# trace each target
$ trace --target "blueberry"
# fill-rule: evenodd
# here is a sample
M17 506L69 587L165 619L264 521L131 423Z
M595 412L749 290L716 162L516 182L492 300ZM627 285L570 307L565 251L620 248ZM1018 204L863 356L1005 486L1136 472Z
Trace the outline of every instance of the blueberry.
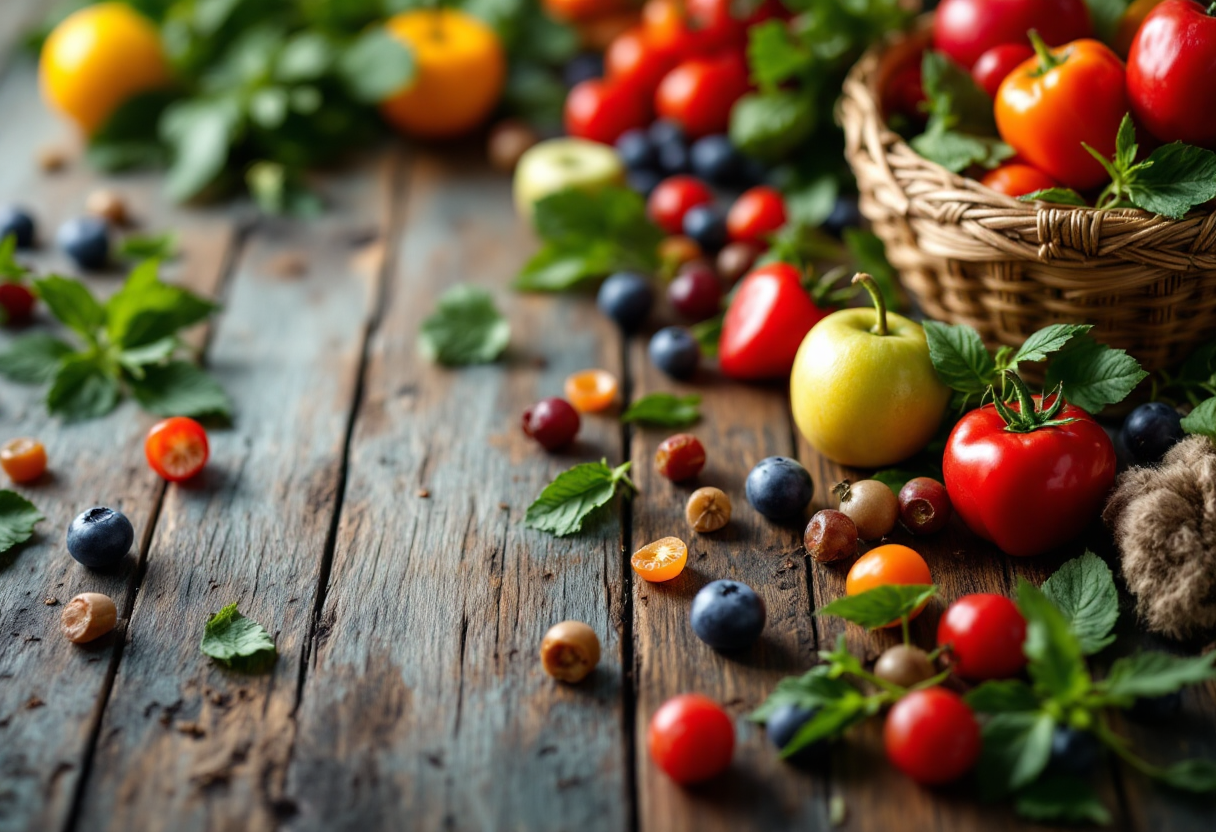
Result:
M619 272L607 278L601 286L597 296L597 304L602 313L614 321L624 332L634 332L643 325L653 305L655 297L652 285L644 276L631 272Z
M831 212L824 221L823 226L826 230L840 237L845 228L860 226L862 219L858 205L858 198L854 195L843 195L838 197Z
M685 134L682 127L676 122L665 119L659 119L651 124L648 131L652 142L655 146L671 143L678 144L686 144Z
M626 181L629 187L644 197L648 197L651 193L665 177L660 173L653 170L640 169L628 171L626 175Z
M1165 721L1177 714L1181 709L1182 691L1176 691L1158 697L1142 698L1137 698L1127 713L1135 720L1149 723Z
M740 582L728 580L717 580L706 585L696 595L692 603L690 617L692 628L698 637L715 650L724 651L740 650L752 646L760 636L765 624L766 616L765 604L752 588Z
M0 207L0 241L12 233L16 238L16 248L27 249L34 246L35 226L32 216L25 210L16 206Z
M743 161L726 135L709 135L697 140L690 149L690 158L692 170L694 174L712 184L722 187L736 184L741 178Z
M814 717L818 708L804 708L791 704L786 704L778 708L770 715L765 724L766 734L777 749L782 750L793 740L799 729ZM801 749L786 760L792 764L804 765L816 760L827 747L827 741L821 740Z
M1102 750L1098 739L1090 732L1063 726L1056 726L1052 738L1051 752L1048 764L1050 771L1058 775L1070 775L1078 777L1088 777L1098 765Z
M659 169L666 175L674 175L688 172L690 168L689 153L688 147L682 143L667 142L656 146Z
M1122 441L1136 463L1143 465L1158 462L1170 448L1184 437L1180 416L1175 409L1161 402L1150 402L1137 407L1127 417L1122 428Z
M700 358L700 347L693 335L685 327L669 326L657 331L649 342L648 353L651 361L656 367L675 379L689 379L695 374Z
M104 268L108 260L110 243L108 226L103 220L93 217L79 217L67 221L60 226L57 232L56 241L60 249L82 269L93 270Z
M716 252L726 245L728 238L724 212L712 204L704 204L692 207L684 214L683 225L684 234L694 240L706 252Z
M774 520L786 519L798 516L803 512L813 496L814 488L810 475L803 466L793 459L774 455L762 460L752 469L747 478L745 490L748 501L764 517Z
M645 130L638 128L634 128L626 131L620 135L615 144L618 156L627 169L631 171L640 170L653 170L658 163L658 159L655 148Z
M67 534L67 546L72 557L90 569L108 569L117 565L129 552L134 540L134 530L129 520L120 512L104 507L94 507L78 515L69 526Z
M563 69L563 79L567 87L573 87L584 81L602 77L604 73L603 57L599 54L590 52L577 54L567 62Z
M750 188L759 185L768 184L769 172L765 165L757 159L745 156L740 156L741 161L739 179L737 184L744 189Z

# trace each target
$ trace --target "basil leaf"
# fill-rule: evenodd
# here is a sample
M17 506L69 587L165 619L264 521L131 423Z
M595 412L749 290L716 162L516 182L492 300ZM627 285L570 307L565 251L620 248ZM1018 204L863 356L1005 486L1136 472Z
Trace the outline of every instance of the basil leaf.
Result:
M1089 204L1083 196L1074 190L1062 187L1053 187L1032 192L1018 197L1021 202L1032 202L1039 201L1054 204L1088 208Z
M834 210L839 192L839 183L834 175L825 174L784 193L786 208L791 222L811 227L821 226Z
M747 56L752 80L765 94L776 90L784 83L793 79L812 64L814 56L793 39L791 31L783 21L771 20L751 27L748 32Z
M72 347L62 341L51 336L39 333L33 333L16 338L5 353L0 353L0 374L13 381L24 384L40 384L50 382L58 372L62 360L73 353Z
M1063 702L1071 702L1085 693L1091 686L1091 679L1084 663L1082 650L1064 615L1044 593L1023 578L1018 581L1017 604L1027 623L1027 633L1024 650L1028 660L1028 672L1038 689Z
M996 379L997 369L994 361L976 330L966 325L948 325L933 321L925 321L923 325L932 362L940 380L949 387L966 395L983 395Z
M76 421L108 415L118 404L120 393L118 382L96 359L85 355L75 354L64 359L58 368L47 395L46 403L50 413L63 416L66 421Z
M848 728L871 715L874 706L870 700L855 689L852 693L837 699L822 702L813 717L804 724L781 751L780 757L789 758L808 746L820 741L837 737L844 733Z
M431 360L450 366L455 366L491 362L497 359L507 347L510 337L510 325L497 309L489 292L477 287L458 285L448 290L440 297L435 312L422 323L419 338L420 349Z
M801 676L792 676L783 678L760 706L748 716L748 720L759 723L765 723L775 711L790 704L803 709L808 709L820 707L829 702L835 701L857 692L857 688L845 680L831 676L829 665L822 664L814 667Z
M273 639L265 628L239 613L234 602L209 618L205 626L200 651L233 670L249 673L265 670L272 666L277 656L277 650Z
M1118 617L1118 595L1111 570L1103 560L1087 550L1083 555L1066 562L1042 584L1041 591L1062 612L1086 655L1096 653L1113 642L1115 637L1111 634Z
M1216 792L1216 762L1204 759L1193 759L1179 762L1153 772L1154 777L1170 787L1180 790L1197 793Z
M79 281L57 275L50 275L34 281L35 291L58 320L79 334L90 343L94 343L99 329L106 323L106 311L87 288Z
M885 584L858 594L842 597L819 609L816 614L822 616L835 616L857 624L867 629L874 629L888 625L910 615L936 595L938 588L934 585L909 585Z
M377 27L369 29L355 40L340 57L338 63L339 74L353 97L358 101L368 104L377 104L402 89L414 79L416 72L416 64L413 52L385 28Z
M1013 148L999 139L975 136L945 129L929 129L924 133L911 139L910 144L920 155L952 172L959 173L974 165L992 169L1015 154Z
M16 234L11 232L0 238L0 282L22 282L25 277L30 274L31 270L16 260L15 255L17 240ZM0 323L3 323L3 318L0 318Z
M1150 698L1167 695L1188 686L1216 679L1216 652L1198 656L1177 656L1160 652L1142 652L1116 660L1112 665L1106 679L1096 685L1107 699L1123 707L1129 707L1137 698Z
M748 93L737 101L731 111L729 133L732 144L742 153L763 160L778 160L788 155L804 144L816 128L816 115L812 100L805 91L791 90L774 90L766 93Z
M1036 711L1039 707L1039 699L1024 681L1012 680L988 681L970 690L964 697L968 705L976 712L994 714L998 713Z
M622 422L633 422L670 427L684 427L696 423L700 418L699 405L702 397L695 394L679 397L669 393L660 392L646 395L632 403L621 417Z
M0 553L6 552L15 546L25 542L32 536L35 525L45 519L32 503L20 495L10 490L0 490Z
M1206 436L1216 440L1216 398L1211 398L1204 401L1181 420L1182 428L1189 434L1197 434ZM0 362L0 372L4 371Z
M243 119L239 102L231 95L218 97L186 99L169 105L160 121L161 136L172 148L172 163L166 175L165 190L174 201L185 201L198 195L222 173L229 158L230 145L237 136Z
M524 526L551 533L560 537L580 531L587 517L597 509L607 504L615 495L618 483L622 481L633 487L627 476L631 463L627 462L614 469L609 467L605 460L597 463L583 463L559 474L540 494L527 510L524 520Z
M179 415L195 417L216 416L227 418L231 417L231 401L221 386L205 371L188 361L179 360L161 364L142 366L142 377L133 377L128 380L133 395L143 409L156 415L166 416Z
M151 344L176 335L178 331L203 321L218 308L215 304L182 288L161 282L158 276L159 264L156 260L146 260L132 269L121 289L106 301L106 332L110 341L124 350L131 350Z
M1077 335L1050 363L1047 370L1045 389L1053 389L1062 382L1065 400L1093 414L1097 414L1108 405L1118 403L1128 396L1148 374L1142 369L1137 361L1123 350L1117 350L1093 340L1089 335Z
M1127 186L1127 194L1133 203L1144 210L1179 220L1191 209L1216 198L1216 152L1175 141L1153 151L1144 165L1131 172Z
M168 259L174 257L178 251L178 242L176 234L169 231L161 234L139 235L134 234L123 237L116 249L116 256L123 259Z
M531 292L559 292L568 291L588 282L605 276L614 271L620 261L618 252L612 244L601 241L570 249L560 247L553 244L543 246L525 265L515 279L512 287L518 291Z
M1017 351L1009 366L1015 370L1021 361L1037 362L1046 360L1048 356L1061 350L1074 336L1086 333L1092 329L1092 325L1080 324L1052 324L1031 334Z
M982 729L982 748L977 767L977 773L981 791L986 798L997 798L1018 790L1034 781L1043 771L1049 761L1055 722L1049 714L1035 711L996 713L988 719Z
M1088 822L1101 825L1109 825L1112 817L1090 784L1079 778L1067 775L1055 775L1048 778L1042 778L1024 788L1015 797L1015 810L1020 816L1037 821L1060 821L1072 823Z

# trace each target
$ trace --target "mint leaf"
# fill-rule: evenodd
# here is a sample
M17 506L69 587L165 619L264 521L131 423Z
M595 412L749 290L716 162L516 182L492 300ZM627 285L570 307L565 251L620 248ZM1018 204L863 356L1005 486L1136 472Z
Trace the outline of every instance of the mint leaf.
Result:
M1204 401L1181 420L1182 428L1189 434L1199 434L1216 440L1216 398L1211 398ZM3 358L0 356L0 372L3 372Z
M459 285L445 292L439 299L435 312L422 323L419 335L420 350L431 360L449 366L494 362L507 347L510 337L510 326L495 306L491 294L483 288Z
M117 357L120 364L137 379L145 378L145 367L150 364L159 364L169 359L178 348L180 342L174 337L168 337L152 343L119 352Z
M609 467L605 460L598 463L583 463L559 474L540 494L527 510L524 520L525 526L554 534L560 537L580 531L586 518L597 509L607 504L615 495L618 483L625 482L631 489L633 485L626 475L632 463L628 462L614 469Z
M886 584L864 592L839 598L818 610L817 615L839 617L857 624L867 629L874 629L888 625L912 613L936 595L937 587L933 585L908 585Z
M273 639L265 628L239 613L234 602L223 608L206 622L200 648L201 652L227 667L240 672L252 673L270 669L277 657L277 650Z
M1120 402L1148 375L1134 358L1125 352L1096 342L1088 335L1077 335L1050 363L1047 371L1045 389L1053 389L1059 384L1063 383L1063 393L1067 401L1093 414L1097 414L1108 405Z
M116 256L122 259L134 259L138 260L155 259L168 259L176 256L178 249L178 243L177 236L171 232L166 232L161 234L145 235L132 234L123 237L116 248Z
M1084 653L1090 656L1115 641L1111 632L1118 618L1118 595L1111 570L1103 560L1087 550L1083 555L1066 562L1044 582L1041 588L1044 595L1055 604L1068 621Z
M790 222L812 227L821 226L834 210L839 192L839 183L834 175L826 174L784 191L785 204Z
M1018 197L1019 201L1028 202L1040 201L1048 203L1079 207L1088 207L1089 203L1082 195L1072 189L1061 187L1053 187L1032 192Z
M961 173L975 164L990 169L997 167L1002 162L1012 157L1015 153L1012 147L996 138L974 136L951 130L930 128L924 133L911 139L910 144L920 155L952 172Z
M1174 142L1154 150L1143 167L1138 166L1128 177L1127 194L1136 207L1174 219L1181 219L1189 210L1216 198L1216 152L1178 142Z
M49 335L36 333L22 336L14 340L7 351L0 353L0 374L13 381L24 384L40 384L50 382L58 372L61 361L74 352L69 345Z
M822 740L838 737L850 727L876 712L878 706L872 701L854 688L852 692L841 697L821 703L814 716L803 725L781 751L781 758L789 758L804 748Z
M618 253L612 244L601 242L595 242L576 250L567 250L551 245L543 247L527 262L514 281L513 286L517 291L534 292L561 292L568 291L592 280L604 277L615 269L618 262Z
M1037 362L1046 360L1048 355L1058 352L1075 336L1086 333L1092 329L1092 325L1082 324L1052 324L1031 334L1015 354L1010 365L1015 370L1021 361Z
M97 332L106 322L106 311L80 281L56 275L50 275L34 281L35 292L44 302L58 320L79 334L90 343L95 343Z
M794 90L775 90L765 93L748 93L738 100L731 110L729 132L732 144L742 153L763 160L775 160L783 158L805 144L814 131L817 123L813 102L805 92Z
M941 116L948 115L950 119L949 128L981 136L996 136L997 132L992 99L979 87L970 73L943 53L931 50L924 53L922 60L922 83L931 115Z
M1048 713L1034 712L1005 712L991 715L982 728L982 748L977 767L977 774L982 794L988 798L997 798L1016 791L1032 782L1042 773L1050 757L1055 722Z
M1216 762L1204 759L1193 759L1179 762L1153 772L1154 777L1170 787L1180 790L1197 793L1216 792Z
M413 52L403 43L382 27L372 27L357 38L339 58L338 67L340 76L355 100L368 104L377 104L405 87L416 75L416 64Z
M227 418L231 416L231 402L221 386L203 370L188 361L178 360L161 365L150 365L142 367L142 377L133 377L128 380L133 395L143 409L156 415L167 416L189 416L193 417L216 416Z
M61 416L68 421L76 421L108 415L117 405L120 394L118 382L96 358L77 353L64 359L55 375L47 395L46 403L49 412Z
M112 343L125 350L145 346L176 335L178 331L202 321L218 308L215 304L180 287L162 282L158 276L159 262L150 259L133 268L119 291L109 298L105 306L107 336Z
M1179 656L1158 652L1142 652L1116 660L1112 665L1106 679L1096 685L1107 699L1123 707L1129 707L1137 698L1152 698L1169 694L1188 686L1216 679L1216 652L1198 656Z
M165 179L165 191L174 201L184 201L197 196L218 178L228 163L230 147L242 128L244 119L237 91L230 94L182 99L168 106L160 119L159 126L162 138L172 149L172 162Z
M1015 796L1015 811L1022 817L1038 821L1059 821L1071 823L1092 823L1107 826L1111 821L1110 814L1090 784L1079 778L1067 775L1056 775L1040 779L1024 788Z
M684 427L696 423L700 418L699 406L702 397L696 394L680 397L667 393L660 392L646 395L632 403L621 417L621 422L633 422L670 427Z
M1036 711L1039 707L1039 699L1025 682L1016 680L987 681L969 691L964 698L968 705L976 712L992 714L998 713Z
M773 92L782 84L793 79L812 64L813 55L793 40L786 23L779 20L771 20L751 27L748 31L747 55L752 81L765 93Z
M32 503L20 495L10 490L0 490L0 554L6 552L15 546L25 542L32 536L35 525L45 519Z
M748 720L759 723L765 723L775 711L787 705L791 705L805 709L815 708L857 692L856 687L842 679L831 676L829 665L822 664L814 667L801 676L792 676L783 678L760 706L748 716Z
M1037 690L1063 702L1071 702L1085 693L1091 686L1091 679L1084 663L1080 642L1072 631L1065 616L1044 593L1021 577L1017 590L1017 604L1027 623L1027 635L1023 650L1028 659L1028 670Z
M940 380L949 387L967 396L984 394L996 379L997 369L994 361L976 330L966 325L948 325L933 321L925 321L923 325L932 362Z

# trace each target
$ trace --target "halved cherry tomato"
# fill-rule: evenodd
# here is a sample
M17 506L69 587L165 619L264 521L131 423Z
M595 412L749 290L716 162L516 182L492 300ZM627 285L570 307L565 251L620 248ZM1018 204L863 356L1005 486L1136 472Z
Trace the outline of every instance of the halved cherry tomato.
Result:
M846 580L846 594L852 596L885 585L927 585L932 583L929 569L923 558L911 548L897 544L886 544L873 549L857 560L849 570ZM923 604L908 617L915 618L923 609ZM896 620L884 626L897 626L900 622Z
M1059 187L1059 183L1046 174L1034 167L1023 163L1011 162L1002 165L986 174L981 180L981 184L1003 194L1015 198L1041 190Z
M206 431L198 422L187 417L172 417L157 423L148 433L145 444L145 453L149 464L165 481L176 482L187 480L200 472L209 458L209 446Z
M964 596L951 603L938 623L937 640L954 673L963 678L974 681L1009 678L1020 672L1027 662L1023 649L1026 636L1026 621L1013 601L1001 595L981 593Z
M636 574L649 582L663 582L676 578L683 570L687 560L687 548L684 542L674 537L667 537L645 545L631 556L631 566Z
M733 242L763 243L767 237L785 225L787 218L784 199L778 190L765 186L756 186L742 193L729 210L726 221L728 233Z
M604 54L605 76L611 81L631 88L648 101L652 99L663 77L675 66L677 59L675 55L648 42L641 27L635 26L614 39Z
M1034 50L1028 43L1019 43L1000 44L984 52L977 60L971 70L972 77L978 86L984 90L990 97L995 98L1001 83L1010 73L1022 63L1034 56Z
M565 104L564 117L566 132L571 136L612 145L619 136L627 130L645 125L649 118L649 102L636 90L626 85L599 79L589 79L578 84L570 90Z
M673 235L681 235L684 217L688 210L698 205L706 204L713 201L712 191L700 180L688 175L676 175L663 180L652 192L648 200L647 209L649 217L665 231Z
M728 714L713 700L698 694L684 694L668 700L652 716L648 729L648 746L651 757L666 774L679 784L690 784L708 779L722 772L729 766L733 753L735 741L733 722Z
M729 126L730 114L735 102L749 90L749 71L742 53L730 52L716 57L697 57L686 59L664 77L655 94L655 110L659 116L677 122L691 139L715 133L725 133Z
M41 442L31 438L17 438L6 443L0 450L0 466L14 483L29 483L38 479L47 468L47 457L45 448Z
M564 389L566 399L580 412L587 413L603 411L612 405L618 390L618 382L615 376L605 370L589 369L574 373L566 379Z
M970 770L977 760L981 749L981 736L979 727L971 708L957 695L938 686L909 693L892 707L884 727L884 745L889 760L909 777L919 783L929 785L943 784L957 779Z

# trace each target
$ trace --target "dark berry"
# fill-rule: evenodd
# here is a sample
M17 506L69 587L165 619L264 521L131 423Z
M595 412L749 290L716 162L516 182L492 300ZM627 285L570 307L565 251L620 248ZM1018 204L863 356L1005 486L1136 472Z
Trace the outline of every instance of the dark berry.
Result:
M597 297L597 305L601 312L614 321L624 332L633 332L640 328L646 321L654 302L654 291L649 280L640 274L629 272L619 272L606 279L600 288Z
M1057 726L1054 730L1048 768L1053 773L1085 778L1090 776L1099 762L1102 748L1099 740L1090 732L1063 726Z
M88 216L67 220L59 228L56 235L56 241L59 248L83 270L96 270L104 268L108 261L110 244L108 224L100 218Z
M35 234L35 224L31 215L25 210L16 206L0 207L0 242L9 235L14 235L16 239L16 247L24 249L33 247Z
M718 253L716 264L718 273L727 286L733 286L746 274L751 270L764 251L761 247L755 244L746 242L732 242L727 245Z
M657 146L656 151L658 167L667 176L686 173L690 170L689 150L683 143L668 142Z
M539 443L547 450L554 450L570 443L577 434L580 426L580 417L572 405L560 398L553 397L542 400L524 412L522 420L522 427L525 434Z
M1130 717L1138 721L1151 723L1164 721L1176 715L1181 709L1182 691L1175 691L1171 693L1156 697L1137 698L1127 713Z
M693 206L684 214L683 225L684 234L694 240L705 252L717 252L726 245L728 238L724 212L716 206L709 204Z
M839 236L845 228L856 227L861 224L862 218L858 205L858 198L852 194L838 197L831 212L824 221L823 227L830 232Z
M686 144L686 139L682 127L676 122L660 118L651 124L648 131L652 142L657 146L670 143Z
M769 180L769 172L763 163L751 157L741 156L740 171L738 185L741 189L746 189L760 185L767 184Z
M690 147L690 161L692 170L695 175L719 187L725 187L735 184L740 180L743 162L741 157L726 135L709 135L699 139Z
M689 379L695 374L700 358L700 348L698 343L689 331L682 327L670 326L656 332L649 342L648 351L651 362L660 370L675 379Z
M645 130L640 128L635 128L626 131L616 140L615 147L618 155L624 165L630 170L654 170L658 164L658 157L654 146Z
M626 171L626 183L630 188L647 199L663 179L663 175L657 171L644 169Z
M682 269L668 286L668 298L674 309L685 319L696 322L710 318L721 310L722 289L716 273L705 265L693 265Z
M105 507L94 507L78 515L71 523L67 532L67 547L72 557L90 569L109 569L117 565L129 552L134 540L134 531L131 523L122 513Z
M1137 407L1127 417L1123 425L1121 438L1129 453L1137 464L1144 465L1158 462L1170 448L1185 436L1181 423L1181 417L1173 407L1160 402L1150 402Z
M818 708L803 708L793 704L785 704L774 710L765 723L766 733L772 743L778 750L782 750L792 742L800 729L816 715ZM786 759L789 763L797 765L806 765L821 758L828 745L827 740L821 740L804 747Z
M814 488L812 479L804 467L795 460L778 455L761 460L752 470L747 477L745 490L748 501L764 517L775 520L787 519L798 516L803 512L813 496Z
M693 478L703 469L706 461L706 452L701 442L692 434L682 433L667 438L657 448L655 458L655 468L659 474L674 482L678 482Z
M592 52L578 53L568 61L564 67L562 74L565 85L571 88L586 80L601 78L604 73L604 64L602 55Z
M692 602L690 617L692 628L698 637L715 650L726 651L740 650L752 646L760 636L765 624L766 616L765 604L752 588L740 582L728 580L717 580L708 584L699 591Z

